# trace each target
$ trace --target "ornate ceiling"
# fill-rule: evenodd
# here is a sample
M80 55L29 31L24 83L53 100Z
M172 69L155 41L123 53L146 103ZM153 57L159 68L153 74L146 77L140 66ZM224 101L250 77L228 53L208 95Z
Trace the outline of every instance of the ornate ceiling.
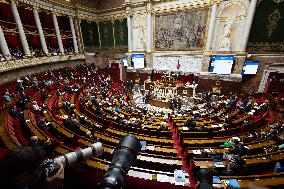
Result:
M69 4L71 3L72 4L77 4L89 7L99 7L106 2L108 3L108 0L56 0L59 1L64 2L64 1ZM111 0L115 3L116 0Z

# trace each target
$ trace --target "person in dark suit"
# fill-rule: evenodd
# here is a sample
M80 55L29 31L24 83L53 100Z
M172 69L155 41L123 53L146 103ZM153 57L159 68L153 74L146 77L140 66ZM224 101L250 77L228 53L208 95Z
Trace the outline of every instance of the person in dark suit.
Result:
M202 132L207 132L208 130L208 128L204 125L203 124L200 126L201 127L197 129L197 131Z

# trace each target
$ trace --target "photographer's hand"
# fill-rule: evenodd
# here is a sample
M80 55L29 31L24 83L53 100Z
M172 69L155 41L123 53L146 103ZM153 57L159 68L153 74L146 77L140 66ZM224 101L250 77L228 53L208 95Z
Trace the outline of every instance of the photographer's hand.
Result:
M64 172L64 168L62 164L60 164L60 168L54 176L48 176L48 171L49 170L45 169L46 181L46 188L49 189L61 189L63 188Z

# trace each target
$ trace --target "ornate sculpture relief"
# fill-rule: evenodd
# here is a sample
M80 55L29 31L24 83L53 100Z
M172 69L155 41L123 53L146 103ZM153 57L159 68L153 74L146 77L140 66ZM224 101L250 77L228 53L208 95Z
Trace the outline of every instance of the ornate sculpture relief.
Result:
M231 32L232 26L235 20L235 18L229 18L227 22L225 23L224 28L224 36L220 46L219 51L230 51L231 43Z
M246 22L247 12L249 4L248 1L244 0L235 0L233 1L223 1L221 2L219 7L218 8L218 12L216 20L216 25L214 33L213 41L214 41L212 46L214 51L238 51L243 38L243 33Z
M281 17L280 11L277 9L271 13L268 17L268 25L266 26L268 33L268 37L272 37L271 36L273 32L276 28L279 20Z
M134 41L135 47L134 45L134 50L139 51L145 51L146 45L146 17L144 13L139 12L138 14L134 15L133 24L133 29Z

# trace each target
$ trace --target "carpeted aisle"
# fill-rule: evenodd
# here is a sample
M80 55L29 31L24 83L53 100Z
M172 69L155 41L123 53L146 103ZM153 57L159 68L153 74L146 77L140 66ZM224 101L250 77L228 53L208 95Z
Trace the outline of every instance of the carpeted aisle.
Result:
M176 133L172 122L168 119L167 121L170 127L170 131L172 132L172 138L174 141L174 146L178 151L178 156L181 157L182 157L182 167L185 172L188 173L190 185L190 187L194 187L195 186L197 181L194 178L192 174L192 168L193 167L189 166L192 165L192 161L190 159L190 165L187 163L187 152L186 150L183 154L182 150L182 146L180 145L180 141L177 133Z

